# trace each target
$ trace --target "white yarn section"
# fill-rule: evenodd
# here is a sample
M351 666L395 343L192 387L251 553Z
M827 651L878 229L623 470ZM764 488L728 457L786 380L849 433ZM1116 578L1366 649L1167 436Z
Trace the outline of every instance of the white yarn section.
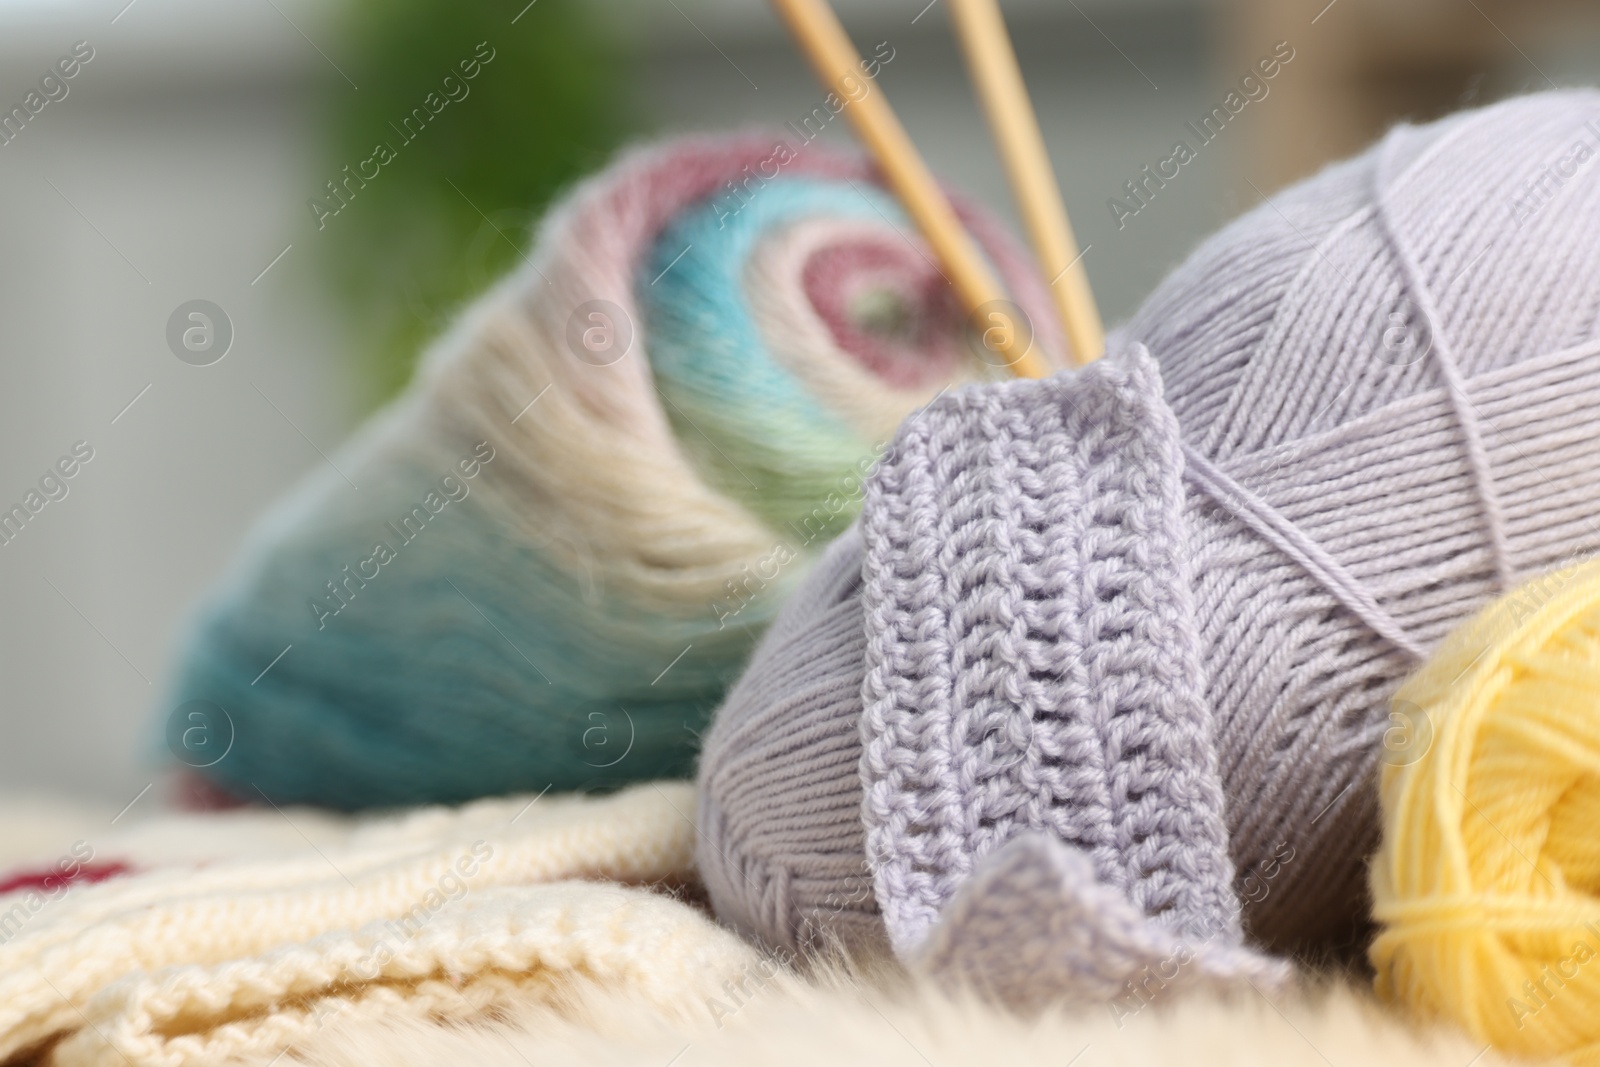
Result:
M458 323L430 360L423 418L442 470L488 434L498 450L493 480L482 486L517 538L544 548L553 564L570 573L593 573L596 560L604 560L608 583L646 609L681 615L688 604L700 616L728 581L771 549L772 536L765 524L742 505L703 484L663 416L641 337L636 331L631 351L613 364L598 367L575 358L567 349L566 322L571 309L591 299L611 299L633 316L635 331L643 330L631 301L632 277L594 278L579 265L547 254L537 266L549 284L528 268L512 276ZM594 217L576 204L547 222L549 232L582 227ZM603 236L589 233L558 241L563 248L585 248Z
M343 834L314 814L293 809L272 818L316 827L298 850L276 829L265 834L267 858L229 859L198 866L188 863L77 887L47 903L0 946L0 1063L35 1045L80 1029L92 1003L101 1030L131 1033L166 1024L118 1021L99 998L113 983L131 983L120 996L130 1012L156 1011L145 1000L179 995L212 998L210 1010L218 1026L230 1020L233 976L269 972L286 977L281 996L298 996L296 983L354 984L350 977L329 978L379 925L407 918L420 927L412 937L388 936L401 946L399 972L386 967L375 982L395 988L402 974L421 981L428 959L449 970L453 958L489 972L497 930L506 931L503 947L554 975L591 966L580 953L560 954L547 930L565 929L586 946L579 933L599 924L612 932L619 953L629 952L626 916L644 915L643 931L679 930L687 953L695 918L708 946L728 937L678 903L631 890L623 898L589 885L579 895L612 902L597 911L543 884L586 878L638 884L692 881L693 787L666 783L639 786L604 798L562 797L494 799L455 809L432 808L378 820L351 821ZM108 834L96 844L96 861L149 861ZM261 813L205 817L246 837L251 829L271 824ZM300 1010L252 986L248 996L272 1000L278 1007L249 1009L270 1014ZM219 976L217 985L167 974L170 967ZM0 915L24 901L26 890L0 896ZM508 887L537 887L518 891L519 904L493 904ZM148 828L129 835L130 842L161 840L160 831ZM732 959L732 948L716 951L696 966ZM665 918L657 907L684 911L683 923ZM474 947L452 957L451 938ZM477 860L469 877L458 866L469 856ZM192 1014L174 1007L174 1019Z

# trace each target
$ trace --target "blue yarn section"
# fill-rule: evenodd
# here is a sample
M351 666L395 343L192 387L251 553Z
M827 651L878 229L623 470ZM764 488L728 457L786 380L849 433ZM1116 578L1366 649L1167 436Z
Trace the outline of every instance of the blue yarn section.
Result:
M746 296L745 266L761 240L801 220L824 218L882 225L885 220L910 232L910 225L891 196L874 187L808 178L780 179L758 188L741 204L730 193L679 215L663 232L650 256L638 266L637 290L654 368L669 417L704 479L781 528L810 513L837 487L838 478L874 445L811 395L791 371L770 357ZM837 530L853 517L853 509L837 517Z
M329 483L273 522L290 536L261 546L210 607L191 642L174 709L198 698L223 708L234 732L230 752L203 773L242 798L352 808L453 801L507 792L611 787L622 782L690 774L699 731L755 640L749 629L711 625L650 615L604 594L595 599L580 579L556 571L535 547L518 541L471 496L449 504L405 543L383 516L405 516L429 489L429 471L401 466L386 487L363 477L360 497L343 482ZM371 557L379 540L396 552L361 588L341 568ZM349 603L320 622L310 603L337 604L323 583L337 579ZM205 760L179 751L191 766Z
M685 605L671 616L647 609L593 576L566 572L504 520L484 487L497 469L488 463L462 499L445 501L437 490L457 459L426 439L421 422L375 449L357 446L334 458L361 490L324 466L263 521L197 620L181 662L165 731L173 754L239 798L352 809L461 800L518 791L593 789L691 773L701 730L782 600L775 588L724 625L709 605ZM806 216L901 221L896 207L877 191L805 179L770 182L724 229L711 205L699 205L673 220L640 266L636 290L665 407L706 478L775 522L812 508L870 449L769 357L746 304L744 264L765 233ZM197 706L212 709L200 747L188 749L187 715ZM692 243L693 249L662 276L670 261ZM439 510L423 509L417 508L431 492ZM226 756L199 767L226 742Z

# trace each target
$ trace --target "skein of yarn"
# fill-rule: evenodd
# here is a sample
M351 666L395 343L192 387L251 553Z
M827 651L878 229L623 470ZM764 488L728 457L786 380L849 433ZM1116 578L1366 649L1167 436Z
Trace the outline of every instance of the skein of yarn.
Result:
M546 221L525 266L466 311L425 361L412 387L262 521L196 627L181 674L168 739L174 752L229 794L344 808L449 801L516 790L569 789L689 773L700 727L812 556L854 516L863 472L901 418L951 383L1004 374L981 359L931 260L890 198L858 159L757 134L687 139L633 152L578 188ZM1058 353L1061 336L1036 269L992 220L964 208L965 219L1032 320L1038 346Z
M1395 726L1416 748L1416 758L1384 768L1381 779L1385 839L1371 871L1376 917L1384 929L1370 949L1380 993L1425 1016L1451 1018L1478 1039L1507 1052L1532 1057L1560 1057L1576 1064L1600 1064L1600 787L1600 561L1592 561L1536 579L1498 601L1455 633L1394 697Z
M841 537L777 621L714 719L701 762L699 862L719 917L761 940L799 948L820 935L850 944L886 942L904 959L938 958L959 973L1012 954L1096 959L1093 979L1064 965L1054 994L1098 998L1107 987L1172 973L1173 937L1189 959L1220 952L1209 973L1246 974L1261 961L1233 955L1248 949L1357 952L1370 932L1364 867L1380 836L1374 771L1385 752L1389 696L1446 633L1519 579L1599 548L1600 441L1588 426L1600 395L1600 171L1583 169L1556 191L1532 193L1549 163L1597 144L1600 92L1540 93L1390 134L1373 149L1277 195L1208 239L1110 340L1106 359L1071 378L969 386L942 397L908 420L871 481L861 523ZM969 899L989 885L1016 901L1055 900L1048 921ZM986 941L963 963L952 920ZM1113 951L1072 955L1100 937ZM968 920L1004 912L1014 923Z

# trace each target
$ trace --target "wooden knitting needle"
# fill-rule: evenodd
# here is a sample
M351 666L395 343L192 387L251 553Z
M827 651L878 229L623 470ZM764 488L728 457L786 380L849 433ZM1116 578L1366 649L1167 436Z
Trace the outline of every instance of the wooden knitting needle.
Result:
M1080 366L1100 357L1104 348L1103 327L1038 124L997 0L948 0L955 28L1038 260L1048 275L1075 362Z
M1006 300L1006 293L984 260L879 88L857 98L861 85L861 58L826 0L772 0L775 7L800 45L821 81L850 104L844 108L857 133L883 171L891 187L939 259L966 312L982 331L983 343L1005 359L1014 374L1035 379L1053 373L1036 346L1030 343L1018 353L1019 340L1031 341L1033 330L1008 322L1008 316L987 305Z

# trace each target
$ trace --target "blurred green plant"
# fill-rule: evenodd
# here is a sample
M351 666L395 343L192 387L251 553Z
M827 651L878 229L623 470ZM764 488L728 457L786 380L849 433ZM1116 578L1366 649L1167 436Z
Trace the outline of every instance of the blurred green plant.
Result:
M348 0L343 19L345 70L360 89L332 89L326 176L341 181L385 144L394 153L364 185L347 184L344 206L329 193L322 199L339 214L324 220L318 247L359 343L359 395L368 406L380 403L403 387L427 343L443 331L459 308L509 269L528 248L531 226L562 187L602 165L633 126L627 114L626 58L621 40L585 0ZM493 55L469 80L460 64ZM404 122L419 107L428 124ZM369 177L373 163L359 167Z

